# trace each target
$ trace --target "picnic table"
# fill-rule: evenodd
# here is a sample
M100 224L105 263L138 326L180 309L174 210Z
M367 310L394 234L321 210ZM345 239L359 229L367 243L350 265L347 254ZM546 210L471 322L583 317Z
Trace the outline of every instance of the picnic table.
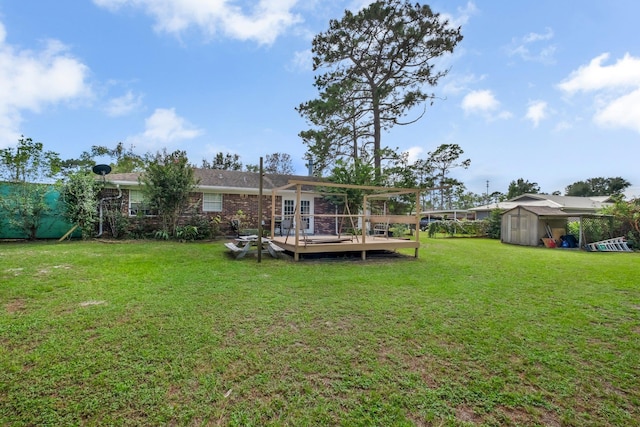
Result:
M242 236L234 239L236 243L230 242L225 243L225 247L230 250L236 259L241 259L249 253L258 251L258 235L250 235L248 236ZM272 257L277 258L284 250L276 245L268 238L263 237L261 240L262 248L260 249L264 252L268 252Z

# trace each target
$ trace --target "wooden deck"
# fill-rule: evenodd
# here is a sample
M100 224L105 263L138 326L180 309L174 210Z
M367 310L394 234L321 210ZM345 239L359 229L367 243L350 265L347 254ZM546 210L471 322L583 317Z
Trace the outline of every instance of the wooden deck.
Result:
M296 237L292 235L290 236L279 236L272 238L272 242L286 251L292 253L295 261L299 260L301 255L310 254L320 254L324 253L328 254L350 252L360 252L362 260L366 259L367 251L395 251L399 249L415 249L414 256L418 258L418 250L420 243L414 240L402 239L398 238L373 236L345 236L311 235L299 236L296 245Z
M394 252L400 249L414 249L414 257L418 258L419 246L419 234L420 188L399 188L335 183L326 180L314 181L291 179L286 186L272 189L272 208L270 233L273 243L293 255L294 260L298 261L301 256L313 254L360 253L361 258L365 260L369 251L387 251ZM342 202L335 204L335 213L304 211L301 206L303 188L306 193L311 192L315 197L330 194L334 197L345 197ZM414 214L399 215L387 213L386 202L381 206L373 206L372 201L382 201L399 196L413 196L415 200ZM387 237L391 224L401 224L415 230L415 240ZM315 234L315 219L333 219L335 223L335 232L339 235L327 235ZM346 189L355 189L362 190L362 202L358 205L364 207L363 212L351 213ZM284 191L289 191L295 187L296 197L295 205L286 209L283 204L279 212L273 207L277 206L277 195ZM341 235L344 223L358 234ZM341 206L342 213L337 213L338 205ZM326 188L338 190L327 193ZM305 224L305 229L300 229L299 224ZM263 209L259 207L259 218ZM278 233L276 233L276 220L278 224ZM290 226L284 227L285 221ZM288 236L281 236L285 231ZM312 234L302 234L308 232Z

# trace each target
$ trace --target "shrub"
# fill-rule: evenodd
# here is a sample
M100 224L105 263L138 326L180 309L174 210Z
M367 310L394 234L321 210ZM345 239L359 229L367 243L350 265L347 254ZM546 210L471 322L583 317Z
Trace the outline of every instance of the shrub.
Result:
M192 241L199 240L200 236L198 227L191 225L185 225L177 227L176 232L176 238L181 241Z
M130 222L129 217L123 214L118 204L114 206L105 207L103 212L104 220L111 234L114 239L119 239L127 237L129 233Z
M485 221L487 221L487 237L494 239L501 239L501 227L502 211L498 209L495 209L491 211L489 218Z

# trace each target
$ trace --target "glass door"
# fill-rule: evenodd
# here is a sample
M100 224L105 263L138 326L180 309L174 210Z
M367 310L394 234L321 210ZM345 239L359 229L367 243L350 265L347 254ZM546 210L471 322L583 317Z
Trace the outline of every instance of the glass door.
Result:
M312 216L313 206L312 199L302 199L300 209L301 221L300 230L305 233L312 233L313 227L313 220ZM295 228L295 216L296 210L295 203L295 199L283 199L283 224L294 224ZM291 221L290 223L285 221Z

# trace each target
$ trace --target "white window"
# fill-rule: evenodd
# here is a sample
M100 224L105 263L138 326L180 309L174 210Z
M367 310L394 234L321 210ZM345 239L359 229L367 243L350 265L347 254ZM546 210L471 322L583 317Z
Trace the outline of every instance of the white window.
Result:
M301 229L305 230L306 231L310 231L310 218L309 216L311 212L311 202L308 200L301 200L301 222L302 224Z
M288 199L284 199L284 219L287 219L292 220L294 215L295 209L295 200Z
M157 213L150 210L144 201L143 193L139 190L129 190L129 215L132 216L142 215L145 216L155 215Z
M313 217L311 216L313 212L313 199L302 199L300 207L301 222L300 229L309 233L313 231ZM283 208L284 220L290 220L290 223L295 223L295 215L296 211L295 200L291 199L283 199Z
M203 212L222 212L222 203L223 201L222 194L207 193L203 193Z

